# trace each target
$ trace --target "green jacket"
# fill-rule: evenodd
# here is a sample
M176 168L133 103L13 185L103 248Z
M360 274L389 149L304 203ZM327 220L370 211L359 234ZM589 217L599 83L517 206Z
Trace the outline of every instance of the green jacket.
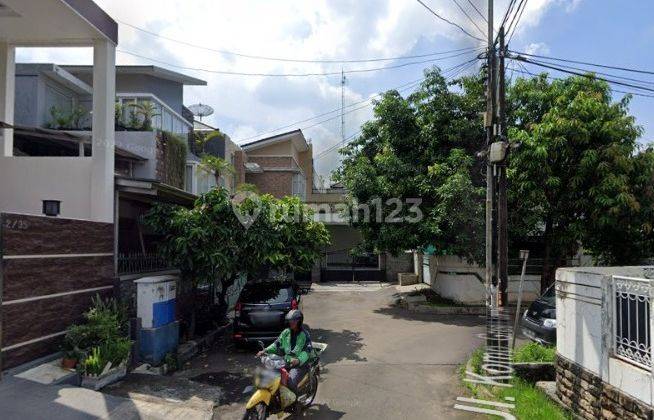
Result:
M304 331L299 332L296 337L295 346L291 348L291 328L286 328L274 342L264 350L265 352L271 354L283 354L287 362L290 363L291 359L295 358L299 360L301 366L307 362L310 356L308 346L307 337Z

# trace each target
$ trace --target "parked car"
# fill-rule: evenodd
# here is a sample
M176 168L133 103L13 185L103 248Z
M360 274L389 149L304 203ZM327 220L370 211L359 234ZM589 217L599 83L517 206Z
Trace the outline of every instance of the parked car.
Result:
M556 345L556 318L555 291L554 284L546 290L547 291L532 303L528 309L524 312L521 323L523 335L535 342L547 345Z
M299 309L301 297L301 289L296 285L290 282L270 281L261 282L249 283L245 285L235 306L235 314L233 326L233 337L234 341L241 344L260 341L271 342L286 328L285 316L292 309Z

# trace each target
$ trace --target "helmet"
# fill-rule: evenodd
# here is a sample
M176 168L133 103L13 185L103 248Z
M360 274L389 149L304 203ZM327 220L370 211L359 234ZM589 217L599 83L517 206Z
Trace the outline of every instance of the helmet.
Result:
M303 319L304 317L302 312L298 309L294 309L290 311L289 311L285 318L287 322L288 321L298 321L300 325L303 323Z

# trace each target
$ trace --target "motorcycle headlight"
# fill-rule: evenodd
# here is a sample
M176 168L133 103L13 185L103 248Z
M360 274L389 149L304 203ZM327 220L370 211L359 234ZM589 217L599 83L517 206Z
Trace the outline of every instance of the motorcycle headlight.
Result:
M556 328L557 324L557 323L556 319L552 319L546 318L547 319L543 319L543 326L549 328Z

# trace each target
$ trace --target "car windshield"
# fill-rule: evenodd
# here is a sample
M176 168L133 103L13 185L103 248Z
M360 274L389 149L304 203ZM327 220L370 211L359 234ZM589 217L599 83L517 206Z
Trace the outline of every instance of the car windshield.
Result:
M555 290L554 285L551 285L540 298L540 300L544 301L549 304L553 306L555 305Z
M261 282L263 283L249 284L243 289L240 300L244 303L269 304L275 304L287 302L292 298L292 287L288 285L274 282Z

